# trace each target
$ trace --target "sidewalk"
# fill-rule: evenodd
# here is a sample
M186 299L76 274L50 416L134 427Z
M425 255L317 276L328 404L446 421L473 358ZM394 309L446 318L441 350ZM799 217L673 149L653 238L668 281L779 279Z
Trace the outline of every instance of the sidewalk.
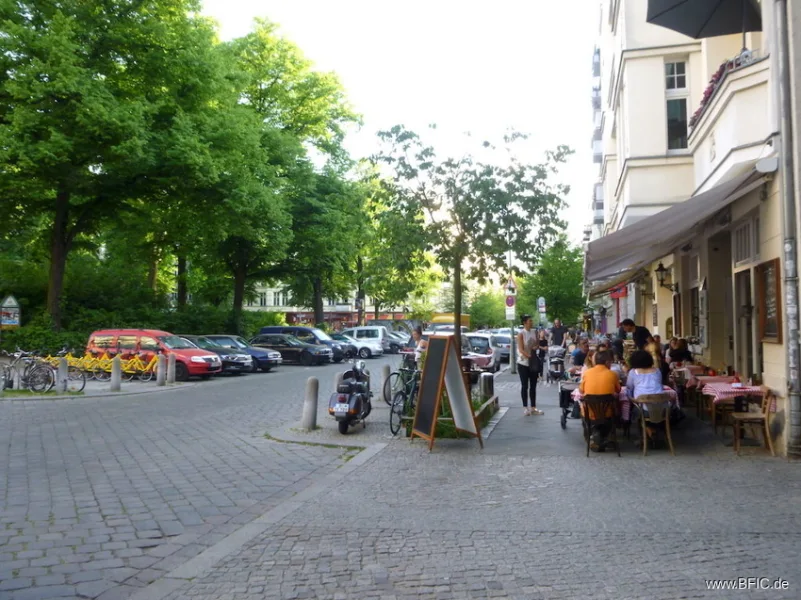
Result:
M0 396L0 401L29 401L75 399L79 398L96 397L137 395L170 391L174 391L178 389L188 389L200 383L196 381L178 382L161 387L157 386L155 379L149 382L134 381L128 382L122 381L120 392L111 392L110 382L100 382L92 380L88 380L82 394L62 394L50 393L42 395L27 394L21 395L15 395L15 389L5 390Z

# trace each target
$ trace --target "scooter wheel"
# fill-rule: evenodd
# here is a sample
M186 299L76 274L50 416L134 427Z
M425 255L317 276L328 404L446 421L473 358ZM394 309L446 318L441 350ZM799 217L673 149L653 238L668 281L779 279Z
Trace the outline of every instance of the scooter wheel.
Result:
M343 420L338 422L338 428L340 433L344 435L347 434L349 426L348 422Z

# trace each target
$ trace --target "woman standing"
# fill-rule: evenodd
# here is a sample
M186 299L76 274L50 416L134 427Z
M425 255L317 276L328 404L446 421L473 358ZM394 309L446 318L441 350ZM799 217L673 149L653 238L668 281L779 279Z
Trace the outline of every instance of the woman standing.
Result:
M530 315L523 315L521 319L523 328L517 335L518 362L517 366L521 382L521 394L524 410L524 415L540 415L545 414L536 408L536 387L539 374L539 366L536 354L537 348L535 333L532 329L533 322Z
M413 331L412 335L414 346L414 357L419 369L421 367L420 360L423 352L427 350L428 342L423 337L422 327L418 326Z
M539 377L544 380L543 374L544 372L544 367L547 361L548 355L548 349L549 345L545 329L540 329L538 333L537 348L537 355L540 360Z

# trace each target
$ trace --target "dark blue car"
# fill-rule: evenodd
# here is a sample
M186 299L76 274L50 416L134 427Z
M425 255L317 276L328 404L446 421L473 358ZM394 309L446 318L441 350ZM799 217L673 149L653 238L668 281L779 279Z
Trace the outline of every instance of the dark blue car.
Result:
M347 348L320 329L316 328L301 326L267 326L260 329L260 334L277 334L290 335L307 344L322 345L329 347L332 351L332 360L336 363L341 362L346 356Z
M248 354L253 358L253 371L261 370L267 372L282 363L282 358L280 353L276 351L254 347L242 338L238 336L230 335L207 335L203 337L213 340L218 345L227 348L236 349Z

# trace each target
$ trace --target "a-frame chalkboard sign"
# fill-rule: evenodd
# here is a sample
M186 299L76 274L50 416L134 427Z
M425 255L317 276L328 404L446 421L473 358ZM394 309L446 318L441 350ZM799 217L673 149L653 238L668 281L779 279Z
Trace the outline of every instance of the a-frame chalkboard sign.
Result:
M447 389L449 402L455 426L457 430L477 437L482 448L484 444L477 426L468 390L465 385L455 344L452 336L431 336L428 341L425 364L423 368L411 436L411 440L416 436L429 441L429 450L433 449L437 420L440 411L443 389Z

